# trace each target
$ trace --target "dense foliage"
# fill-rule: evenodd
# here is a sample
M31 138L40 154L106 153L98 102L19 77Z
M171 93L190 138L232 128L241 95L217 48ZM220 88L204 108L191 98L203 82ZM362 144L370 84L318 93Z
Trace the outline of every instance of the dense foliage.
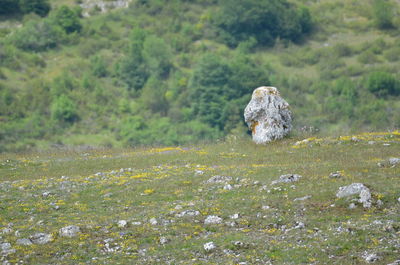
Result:
M49 12L51 8L50 3L46 0L0 0L0 14L16 14L21 13L23 14L34 13L38 15L43 17L47 15Z
M112 10L102 13L98 8L82 9L74 0L53 1L51 10L47 16L35 10L45 10L46 1L14 1L1 0L1 13L0 27L0 151L47 147L53 144L64 145L120 146L161 144L172 145L204 140L213 140L229 135L246 135L247 129L242 119L243 111L254 88L263 85L275 85L292 107L295 117L295 128L317 128L323 132L366 129L396 129L400 125L399 42L394 36L399 33L399 21L392 15L386 23L382 14L389 6L393 15L400 6L393 1L368 1L362 5L357 1L332 0L316 2L303 8L302 1L269 0L186 1L178 0L164 2L156 0L132 1L129 8ZM23 5L29 3L32 14L21 15Z

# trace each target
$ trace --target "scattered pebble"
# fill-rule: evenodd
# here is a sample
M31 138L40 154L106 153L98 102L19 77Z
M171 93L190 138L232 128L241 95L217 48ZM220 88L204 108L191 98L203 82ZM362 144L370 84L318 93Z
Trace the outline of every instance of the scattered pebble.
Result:
M203 245L204 249L206 252L210 252L214 250L216 248L216 244L215 246L214 242L208 242Z
M165 245L166 244L170 241L168 238L164 237L160 237L159 241L161 245Z
M123 228L127 227L128 223L126 220L119 220L117 224L119 228Z
M226 184L223 189L226 190L232 190L233 188L230 184Z
M51 234L41 233L35 233L34 235L30 236L30 240L35 244L46 244L52 241L53 241L53 236Z
M368 254L367 252L363 257L367 263L373 263L379 260L380 258L377 254L373 253Z
M400 158L390 158L389 160L389 164L392 166L394 166L398 164L400 164Z
M341 172L339 171L334 172L330 173L329 178L342 178L343 176Z
M274 185L280 183L286 183L295 182L299 180L303 176L296 174L284 174L286 175L281 175L278 180L276 180L272 181L271 185Z
M310 195L308 195L303 197L297 198L296 198L292 201L303 201L311 198L313 196Z
M207 180L206 183L226 183L230 181L232 181L232 177L228 176L223 176L218 175L214 176Z
M31 240L26 238L21 238L23 239L17 239L16 244L18 245L22 245L26 246L28 245L32 245L32 241Z
M158 223L157 219L155 218L151 218L149 221L150 224L153 225L157 225Z
M219 217L214 215L210 215L209 217L208 215L204 222L204 224L221 224L223 220L223 219Z
M0 244L1 254L5 256L6 256L10 254L12 254L16 252L16 250L12 248L11 244L7 242L3 243Z
M62 237L67 237L71 238L77 236L77 235L80 231L80 227L79 227L75 225L70 225L65 227L64 227L59 230L59 235Z

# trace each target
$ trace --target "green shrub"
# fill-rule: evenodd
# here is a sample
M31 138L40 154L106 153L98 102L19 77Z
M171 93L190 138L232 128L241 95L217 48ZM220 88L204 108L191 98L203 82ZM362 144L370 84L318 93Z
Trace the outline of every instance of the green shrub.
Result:
M57 98L56 98L51 106L51 115L53 119L59 122L64 123L72 123L77 120L78 120L79 116L78 116L76 104L68 97L64 95L62 95Z
M377 27L381 29L386 29L393 28L393 21L392 23L393 17L393 7L389 1L387 0L374 0L373 3L373 7L372 5L373 10L374 20Z
M389 95L393 95L395 96L400 94L400 84L398 80L391 74L386 72L373 72L367 77L366 84L368 91L379 97L383 97Z
M19 2L20 10L24 13L34 13L38 15L43 17L47 15L49 12L51 8L51 6L48 0L19 0Z
M82 28L82 25L80 21L80 16L79 11L75 10L72 9L66 6L61 6L58 10L57 9L52 17L55 23L61 27L67 34L75 32L80 32Z
M391 48L384 51L383 55L386 60L390 62L395 62L399 60L400 60L400 48L399 46L395 46Z
M62 30L58 27L53 25L51 21L47 19L37 21L29 21L26 25L16 32L11 36L11 40L14 45L19 48L28 51L33 51L38 52L53 48L57 46L63 39L64 36Z
M253 37L262 45L272 45L277 37L294 41L299 41L302 36L310 32L312 27L311 16L307 8L296 9L296 7L286 1L271 0L269 1L247 0L221 0L219 3L222 9L215 15L214 23L219 30L219 37L230 46L236 46L241 42Z

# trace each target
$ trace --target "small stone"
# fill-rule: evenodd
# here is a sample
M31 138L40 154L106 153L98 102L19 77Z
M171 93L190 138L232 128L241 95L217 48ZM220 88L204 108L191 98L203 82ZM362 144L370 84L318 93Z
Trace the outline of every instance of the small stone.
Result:
M65 227L64 227L59 230L59 235L62 237L66 237L71 238L77 236L77 235L80 231L80 227L79 227L75 225L70 225Z
M6 256L10 254L12 254L16 252L16 250L12 248L11 244L7 242L3 243L0 244L1 254L5 256Z
M393 166L398 165L396 164L400 164L400 158L390 158L389 160L389 164Z
M125 220L119 220L118 223L117 222L119 228L125 228L128 224L129 223Z
M203 175L204 173L204 171L200 170L195 170L195 175Z
M165 245L166 244L170 241L168 238L164 237L160 237L159 241L161 245Z
M368 141L369 146L370 145L373 145L377 142L373 141Z
M142 223L138 221L134 221L130 223L134 226L138 226L143 224Z
M207 180L206 183L226 183L230 181L232 181L232 177L228 176L223 176L218 175L214 176Z
M14 230L9 227L6 227L2 229L1 232L3 234L11 234L13 231Z
M280 183L286 183L295 182L299 180L303 176L296 174L284 174L286 175L281 175L278 180L272 181L272 185Z
M206 252L210 252L214 250L216 248L216 244L215 246L214 242L208 242L203 245L204 249Z
M49 191L42 193L42 197L46 198L47 197L51 195L51 192L47 192Z
M355 203L351 203L348 208L351 209L355 209L357 207Z
M53 241L53 236L51 234L41 233L37 233L31 236L30 235L30 240L35 244L46 244L52 241Z
M233 188L230 184L226 184L223 189L226 190L232 190Z
M26 238L21 238L23 239L17 239L16 244L21 245L27 246L28 245L32 245L32 241Z
M237 248L243 248L247 245L241 241L235 241L231 243Z
M238 219L240 217L239 213L236 213L232 215L231 214L230 219Z
M205 219L204 224L221 224L223 220L223 219L219 217L214 215L211 215L209 216Z
M342 178L343 176L340 171L335 171L337 172L330 173L329 178Z
M153 225L157 225L158 223L157 219L155 218L151 218L149 221L150 224Z
M296 198L292 201L303 201L311 198L313 196L310 195L308 195L303 197L297 198Z
M366 262L369 263L373 263L379 260L380 258L377 254L373 253L369 254L366 254L363 256Z
M184 211L175 215L176 217L191 216L196 216L200 214L200 212L199 211L191 210L188 210Z

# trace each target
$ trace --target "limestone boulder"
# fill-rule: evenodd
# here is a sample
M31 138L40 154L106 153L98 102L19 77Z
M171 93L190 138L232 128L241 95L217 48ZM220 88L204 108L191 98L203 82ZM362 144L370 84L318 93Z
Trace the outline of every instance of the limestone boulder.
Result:
M253 141L258 144L265 144L274 140L280 139L288 135L292 128L292 114L289 105L280 95L279 91L274 87L270 87L262 86L254 90L250 101L244 111L244 119L252 133Z

